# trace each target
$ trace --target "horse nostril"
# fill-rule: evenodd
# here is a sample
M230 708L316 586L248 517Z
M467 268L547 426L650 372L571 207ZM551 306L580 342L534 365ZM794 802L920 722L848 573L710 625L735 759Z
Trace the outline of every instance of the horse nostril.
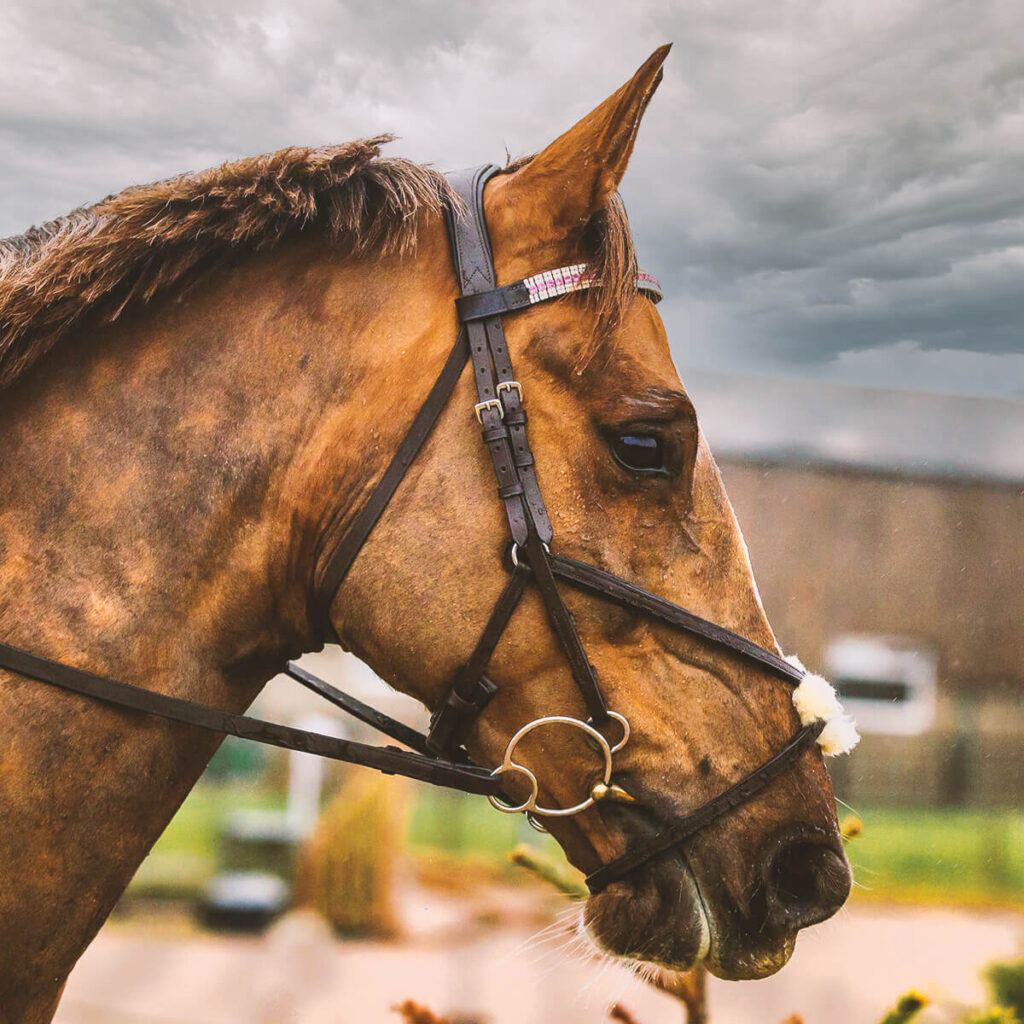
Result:
M769 914L779 924L799 929L821 922L834 914L844 903L850 891L851 881L849 869L844 857L828 846L805 840L796 840L785 844L768 863L765 877Z

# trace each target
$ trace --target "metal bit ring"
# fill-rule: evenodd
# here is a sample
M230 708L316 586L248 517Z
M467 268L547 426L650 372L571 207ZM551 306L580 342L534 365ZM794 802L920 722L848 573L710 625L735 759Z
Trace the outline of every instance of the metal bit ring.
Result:
M597 744L605 762L601 781L607 785L610 781L612 770L612 748L602 734L589 723L566 716L546 716L535 720L522 727L510 740L501 764L492 771L492 776L499 776L511 771L519 772L527 776L531 783L532 793L523 804L508 807L490 794L488 799L495 808L506 813L528 812L532 814L550 817L566 817L577 814L593 805L596 800L590 795L583 801L567 808L545 808L537 805L538 785L536 777L531 771L512 759L515 748L526 735L544 725L559 724L572 726L581 730ZM621 715L615 715L622 723L628 738L628 727ZM615 749L619 749L625 741L624 738Z
M607 714L609 718L619 723L622 729L622 736L618 743L610 747L611 753L614 754L623 748L629 740L631 734L631 730L628 721L622 714L609 710ZM587 724L593 726L593 719L588 719Z

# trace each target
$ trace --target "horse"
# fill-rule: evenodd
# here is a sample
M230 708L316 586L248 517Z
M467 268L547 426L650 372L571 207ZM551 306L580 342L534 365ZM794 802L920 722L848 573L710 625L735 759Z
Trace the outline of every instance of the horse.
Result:
M336 639L396 688L437 709L506 583L507 525L486 448L475 437L473 372L466 372L336 592L322 597L323 575L428 394L460 326L445 215L461 203L443 174L381 153L387 136L321 149L295 148L124 191L0 246L0 639L36 654L154 692L240 713L288 660ZM636 256L618 190L668 49L660 47L624 86L535 156L510 163L489 179L481 195L499 285L557 267L586 263L595 285L504 317L553 536L550 548L641 584L762 648L781 655L759 598L746 548L692 402L678 378L651 294L638 286ZM0 748L0 1022L49 1022L69 972L217 748L217 735L64 692L8 669L0 672L3 742ZM822 751L813 743L764 789L587 899L586 932L606 952L682 970L701 962L721 978L763 978L786 964L799 930L829 917L845 902L851 882ZM543 820L575 866L592 873L620 857L653 828L713 799L779 750L802 720L790 687L761 665L621 605L559 587L609 704L630 723L630 742L616 755L615 798ZM487 666L496 691L465 739L475 765L497 766L517 729L547 715L583 722L588 713L535 588L527 588ZM546 806L573 807L596 770L592 735L559 726L524 738L516 757L534 773Z

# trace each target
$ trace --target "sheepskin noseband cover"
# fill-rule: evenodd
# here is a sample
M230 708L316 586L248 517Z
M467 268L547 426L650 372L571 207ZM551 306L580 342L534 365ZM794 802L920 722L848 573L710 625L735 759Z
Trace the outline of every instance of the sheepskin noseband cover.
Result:
M786 658L787 662L806 673L793 692L792 698L803 726L823 719L827 723L816 740L826 756L833 756L848 753L858 744L860 737L853 719L844 710L832 685L820 675L808 672L797 657L791 655Z

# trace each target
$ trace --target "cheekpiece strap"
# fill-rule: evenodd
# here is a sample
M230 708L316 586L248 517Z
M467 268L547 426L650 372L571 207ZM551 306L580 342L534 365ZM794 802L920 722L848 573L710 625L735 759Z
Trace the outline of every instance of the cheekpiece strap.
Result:
M511 535L517 543L524 544L531 529L536 527L546 542L551 540L551 527L533 469L533 459L526 438L521 386L513 374L501 319L496 316L466 323L477 399L476 416L482 429L483 440L492 460L500 498L504 505ZM495 289L495 272L483 205L484 187L500 169L492 164L477 168L448 175L452 187L462 200L464 209L446 208L446 214L454 265L461 293L465 296L489 292Z

